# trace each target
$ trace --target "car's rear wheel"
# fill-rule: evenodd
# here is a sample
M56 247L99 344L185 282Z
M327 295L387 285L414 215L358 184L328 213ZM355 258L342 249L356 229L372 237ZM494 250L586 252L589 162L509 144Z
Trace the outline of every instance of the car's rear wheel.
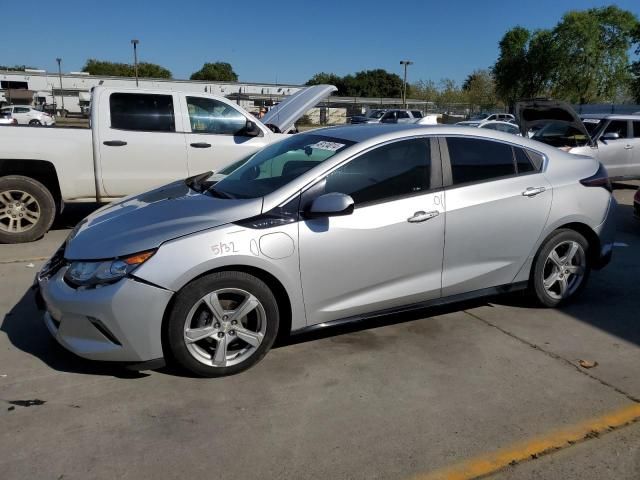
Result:
M579 294L586 285L590 271L588 251L589 245L586 239L578 232L568 229L560 229L555 232L543 243L536 257L532 273L532 292L540 303L548 307L554 307Z
M31 120L29 123L30 126L42 126L42 123L38 120Z
M168 320L167 338L173 359L181 366L200 376L217 377L238 373L251 367L264 357L275 340L279 324L279 314L276 299L267 285L259 279L243 272L228 271L210 274L191 283L178 293Z
M33 241L38 239L44 235L52 225L56 212L55 202L49 190L41 183L31 178L16 175L0 177L0 243L20 243Z

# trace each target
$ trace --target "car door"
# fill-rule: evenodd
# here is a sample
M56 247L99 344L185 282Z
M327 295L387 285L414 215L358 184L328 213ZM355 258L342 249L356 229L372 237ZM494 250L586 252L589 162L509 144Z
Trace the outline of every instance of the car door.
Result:
M189 174L193 175L211 170L218 171L231 164L249 156L267 144L272 140L270 132L263 129L261 136L246 136L246 122L255 120L248 117L233 105L214 98L198 96L186 96L181 98L183 105L186 145L188 156L188 166Z
M100 173L106 197L120 197L144 191L188 176L187 159L184 135L181 131L181 120L174 107L178 105L177 94L114 92L101 97L98 136L95 140L99 156Z
M30 113L30 109L27 107L22 107L15 106L13 109L13 115L17 120L19 124L28 124L32 119Z
M548 218L552 197L551 185L541 171L542 157L538 154L507 143L484 138L449 136L441 142L445 191L446 217L446 228L443 267L443 296L454 295L510 283L530 256Z
M315 324L424 301L440 297L442 258L444 235L444 210L440 163L437 146L427 138L396 141L378 146L344 163L303 194L302 209L321 193L340 192L350 195L356 201L353 214L328 218L307 219L299 223L299 252L301 277L308 323Z
M632 141L629 137L629 121L625 120L615 120L610 121L599 134L598 147L598 158L602 164L606 167L610 177L616 178L626 176L631 167L633 146ZM616 139L605 139L604 136L609 133L615 133L620 137Z
M629 150L631 150L632 157L631 160L630 165L626 173L630 177L636 178L640 178L640 121L633 121L632 124L633 129L632 132L632 138L629 139L629 142L633 148Z

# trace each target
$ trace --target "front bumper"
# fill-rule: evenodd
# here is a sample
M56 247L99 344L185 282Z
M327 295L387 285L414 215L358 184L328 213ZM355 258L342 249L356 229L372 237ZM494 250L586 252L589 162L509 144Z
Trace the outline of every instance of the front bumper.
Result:
M611 260L614 246L616 228L615 213L617 207L617 203L614 197L611 196L610 204L603 223L597 227L596 231L600 240L600 251L598 256L594 260L593 268L598 269L604 268Z
M49 278L38 277L37 284L45 309L44 322L53 337L64 347L75 354L86 359L109 361L141 363L163 358L161 334L163 316L173 292L130 278L126 278L116 283L99 288L82 290L73 288L66 283L63 278L66 266Z

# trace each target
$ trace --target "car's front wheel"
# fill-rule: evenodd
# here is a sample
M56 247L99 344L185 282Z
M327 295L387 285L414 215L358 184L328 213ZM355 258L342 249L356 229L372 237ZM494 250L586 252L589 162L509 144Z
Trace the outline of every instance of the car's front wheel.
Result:
M279 324L279 314L276 300L270 289L262 280L243 272L227 271L210 274L189 284L178 293L168 320L167 339L172 357L179 365L200 376L217 377L238 373L251 367L263 358L275 340Z
M43 125L42 124L39 120L31 120L29 123L30 126L34 126L38 127Z
M548 307L554 307L577 295L586 285L590 270L588 251L589 245L584 236L574 230L566 229L560 229L553 233L541 246L533 266L531 291L541 304Z

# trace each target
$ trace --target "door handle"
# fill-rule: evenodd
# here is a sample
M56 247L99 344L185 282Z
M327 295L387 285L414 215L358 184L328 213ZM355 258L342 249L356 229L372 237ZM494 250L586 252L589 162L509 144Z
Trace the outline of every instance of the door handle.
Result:
M109 146L123 146L127 145L127 142L126 141L116 140L111 140L109 141L104 141L103 144Z
M529 187L524 191L522 193L523 196L532 197L546 191L546 187Z
M408 222L413 223L420 223L435 217L439 215L439 211L432 211L428 212L420 211L416 211L413 216L407 219Z
M191 143L190 146L194 148L210 148L211 146L211 144L204 142L198 142L194 143Z
M624 148L628 150L631 149L633 149L633 145L626 145Z

